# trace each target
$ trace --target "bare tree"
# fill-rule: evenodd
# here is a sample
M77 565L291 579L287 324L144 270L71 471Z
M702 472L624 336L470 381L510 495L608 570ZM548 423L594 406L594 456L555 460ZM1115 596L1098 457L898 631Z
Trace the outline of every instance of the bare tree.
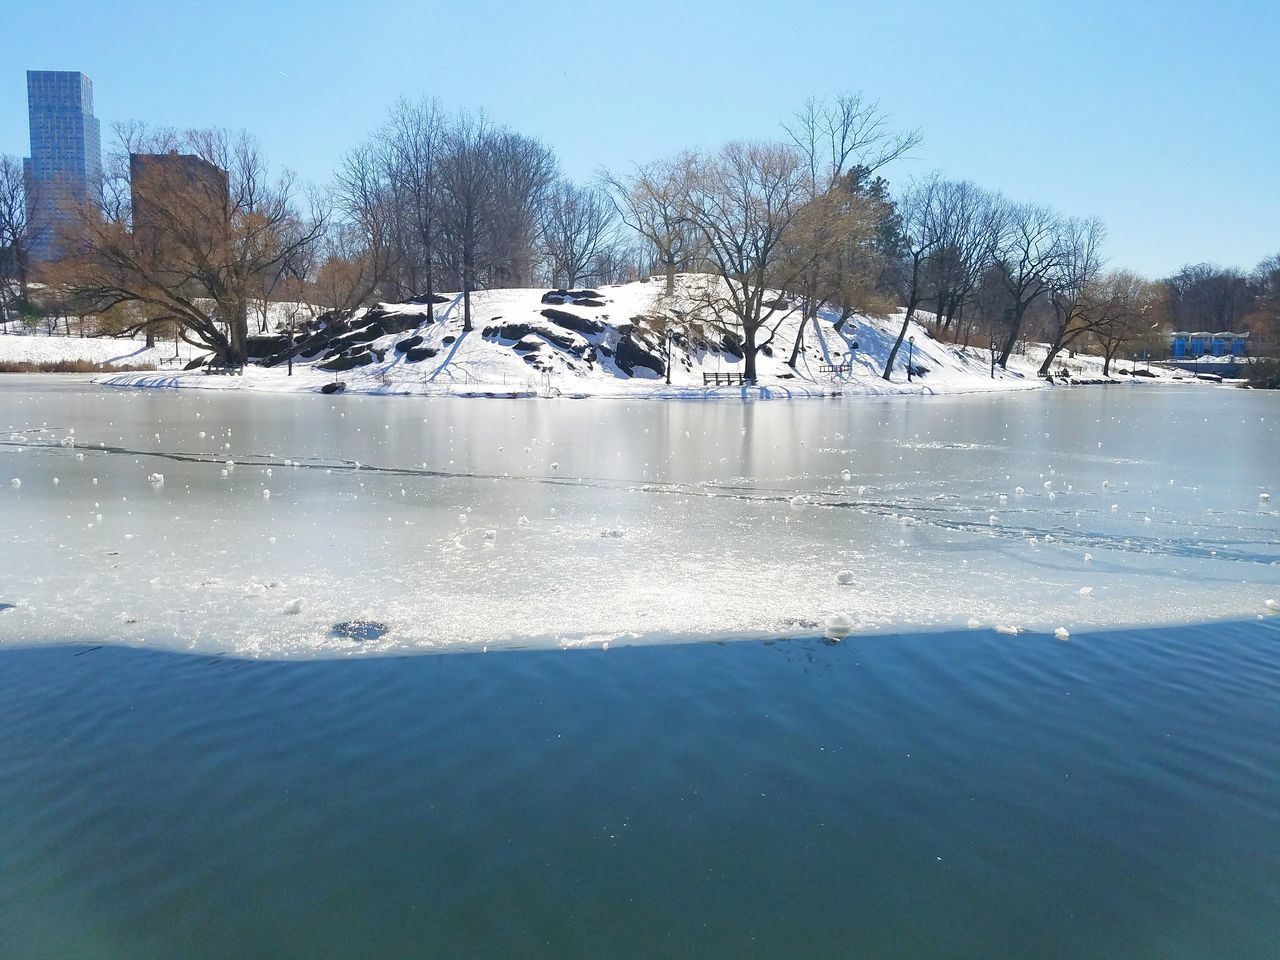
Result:
M337 258L359 268L344 272L355 284L343 299L342 309L354 309L375 296L386 279L413 254L403 244L399 216L407 210L396 188L397 169L386 162L387 156L377 145L367 144L356 148L345 157L336 179L335 204L343 219L333 225L326 238L324 256L326 260Z
M488 214L483 242L486 277L490 286L527 287L533 285L533 273L540 238L541 214L549 192L557 177L558 165L553 152L539 140L504 129L495 130L487 145L491 177Z
M134 162L133 207L112 209L109 190L102 199L82 205L63 248L70 254L59 266L55 281L97 313L126 305L136 309L125 332L135 332L156 321L177 323L183 340L211 351L229 363L245 361L249 303L265 276L318 238L324 228L321 211L299 212L294 178L287 172L272 179L257 143L245 134L233 135L221 130L196 130L178 137L166 131L121 146L128 154L142 148L152 160L144 165ZM176 158L158 149L176 141L188 152ZM136 179L145 168L145 190L140 192Z
M855 167L862 169L864 177L870 177L887 164L903 157L920 144L922 136L918 130L896 131L891 128L889 115L882 111L878 103L867 99L860 93L844 93L831 98L809 98L791 122L783 125L790 139L803 154L809 169L810 190L815 196L826 191L849 170Z
M1022 330L1023 321L1030 306L1050 290L1049 278L1062 259L1062 218L1050 208L1038 205L1005 203L1000 211L999 238L995 253L996 264L1009 296L1010 307L1006 325L1006 338L998 361L1001 367L1005 367Z
M1165 281L1170 293L1170 303L1174 324L1181 330L1203 330L1211 332L1234 330L1250 309L1253 299L1248 280L1240 271L1202 263L1186 266Z
M788 363L795 368L807 328L824 304L837 301L842 309L839 327L856 312L878 312L882 305L877 289L886 251L878 242L886 221L895 216L876 172L887 164L908 154L922 140L919 131L895 132L878 104L855 92L830 98L810 98L784 129L805 160L809 198L795 234L793 253L808 262L798 289L802 314Z
M938 321L942 328L948 329L961 318L983 274L991 266L999 238L999 198L967 181L944 181L938 184L938 242L925 267Z
M796 288L786 291L798 299L801 314L787 364L795 368L805 337L805 332L823 306L835 303L842 313L835 326L839 329L854 313L878 313L888 309L888 302L879 296L878 284L887 259L879 243L884 221L895 217L891 202L877 194L882 181L873 182L871 191L864 185L856 168L834 183L825 193L807 199L784 239L784 261L795 264Z
M592 187L579 187L567 181L561 181L548 194L542 213L542 242L548 261L551 282L554 286L573 287L599 274L598 258L606 246L615 220L615 210L607 195Z
M29 285L30 277L29 253L32 240L32 228L28 219L23 164L17 157L5 155L0 157L0 323L6 326L10 321L19 317L30 309Z
M702 235L714 279L702 288L700 306L718 319L731 323L742 335L745 358L744 377L750 382L757 378L757 354L772 342L782 319L793 311L789 303L777 298L776 291L792 288L809 264L803 259L787 256L784 241L796 223L808 197L803 156L790 145L730 143L714 154L701 157L692 162L681 207Z
M1047 352L1039 371L1041 378L1049 375L1054 361L1062 349L1089 333L1111 322L1107 299L1097 297L1095 289L1102 267L1101 247L1106 232L1103 224L1098 219L1082 220L1072 218L1063 222L1059 239L1060 257L1048 277L1050 302L1053 313Z
M1255 332L1256 336L1280 339L1280 253L1263 259L1253 270L1250 277L1250 284L1254 294L1254 302L1249 312L1244 319L1244 325Z
M447 145L448 123L437 100L425 99L415 103L402 99L393 108L387 124L379 134L377 156L385 169L390 195L390 208L380 211L394 229L386 231L388 244L400 247L392 258L405 276L402 286L416 295L425 294L429 316L434 317L434 300L441 213L440 163Z
M942 236L940 207L944 192L943 183L936 173L911 185L900 200L898 207L907 262L902 291L902 297L906 312L896 340L888 355L882 375L884 380L891 380L894 363L919 306L927 298L922 268L927 257L938 245Z
M1102 373L1104 377L1110 375L1110 367L1125 344L1153 340L1159 335L1155 332L1167 322L1167 292L1162 284L1151 282L1129 271L1112 271L1100 277L1090 291L1092 302L1090 309L1099 320L1091 333L1103 351L1104 361Z
M688 206L690 191L689 176L696 159L687 153L666 160L638 166L632 174L624 177L602 174L621 220L651 245L665 275L665 297L674 296L676 271L687 267L702 255L703 234L695 224Z
M464 310L464 333L473 330L471 294L475 287L479 257L489 219L493 183L492 128L485 114L461 114L450 127L446 141L446 149L440 164L439 173L442 192L441 227L448 250L447 254L460 281Z

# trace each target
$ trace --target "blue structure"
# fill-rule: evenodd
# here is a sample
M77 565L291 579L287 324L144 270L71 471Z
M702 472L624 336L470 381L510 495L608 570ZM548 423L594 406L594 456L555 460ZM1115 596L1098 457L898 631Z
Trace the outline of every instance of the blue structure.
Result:
M97 192L102 176L100 122L93 114L93 83L82 73L71 71L27 71L31 156L23 161L29 222L32 228L31 257L32 261L48 261L58 259L58 230L69 221L75 205Z
M1201 358L1241 358L1247 355L1248 332L1241 333L1225 332L1212 333L1206 332L1187 332L1179 331L1172 334L1170 355L1173 360L1197 360Z

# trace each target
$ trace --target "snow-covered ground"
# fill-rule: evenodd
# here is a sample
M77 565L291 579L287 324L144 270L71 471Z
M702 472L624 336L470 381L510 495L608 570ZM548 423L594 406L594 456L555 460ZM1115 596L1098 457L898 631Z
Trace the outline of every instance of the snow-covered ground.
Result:
M472 294L474 331L463 334L460 296L436 307L436 322L430 322L426 305L382 304L377 312L409 323L409 329L376 338L366 346L382 359L342 372L323 369L324 353L294 364L291 377L283 365L268 368L252 366L241 376L219 376L171 371L104 377L100 382L120 386L253 390L269 392L313 391L339 380L347 393L476 396L650 397L654 398L747 397L764 399L840 395L945 394L1032 389L1045 386L1035 375L1042 355L1033 347L992 378L988 351L938 342L921 322L911 324L914 347L903 342L891 382L880 376L902 321L902 314L885 319L857 317L838 332L835 314L825 312L809 325L796 370L786 365L801 320L797 311L784 319L767 353L758 356L758 386L705 386L704 373L741 373L744 362L730 351L673 347L671 381L644 365L620 370L621 355L611 355L637 318L683 309L705 278L686 274L674 302L666 301L659 281L600 287L595 304L542 302L546 289L488 290ZM631 339L656 358L665 361L665 346L659 333L644 334L644 323ZM1078 377L1100 378L1101 358L1078 357L1063 361ZM574 331L546 316L547 310L563 310L599 332ZM429 357L416 361L395 346L410 341ZM844 365L853 354L852 372L833 373L830 367ZM922 371L909 382L906 369L909 361ZM1174 379L1160 370L1158 380Z
M143 339L122 339L103 337L94 337L0 334L0 362L24 363L85 362L114 366L159 365L162 360L176 355L173 341L159 341L154 348L148 350ZM186 361L199 352L185 344L181 344L177 353Z
M154 348L147 349L143 335L119 338L37 333L20 333L15 323L0 333L0 363L26 363L85 362L117 367L150 365L164 368L172 364L178 367L206 352L181 341L175 342L171 339L157 338ZM251 309L250 326L255 333L262 328L271 333L293 322L314 317L321 311L312 305L296 303L269 303L266 308L266 324L262 323L262 308L260 304ZM183 364L173 364L175 356Z
M966 348L934 340L923 322L913 323L897 358L891 382L880 375L902 323L902 314L885 318L858 317L836 331L834 313L824 312L804 330L804 345L794 371L787 363L801 321L797 311L785 317L766 353L759 354L757 386L706 386L703 374L742 373L744 361L730 349L672 345L671 381L650 366L665 367L666 347L662 335L641 319L686 309L707 278L684 274L676 298L666 300L660 280L599 287L597 300L546 304L543 288L478 291L472 295L474 331L463 333L461 297L455 295L435 308L434 322L422 304L383 304L355 315L353 329L374 316L386 317L405 329L354 345L347 353L370 353L374 361L345 371L323 369L330 351L296 359L291 374L284 363L270 367L252 365L239 377L181 371L181 364L160 362L175 355L172 342L144 351L140 342L95 338L0 336L0 361L73 359L120 365L155 364L156 372L103 375L98 382L116 386L307 392L341 381L346 393L422 395L653 398L743 397L765 399L842 395L947 394L1036 389L1047 385L1036 376L1045 348L1031 343L993 376L986 348ZM1081 380L1102 379L1102 358L1062 353L1054 365ZM272 304L267 330L315 314L307 305ZM1192 382L1191 376L1154 367L1145 382ZM639 348L639 364L618 352L620 341ZM1124 363L1114 363L1111 379L1126 380ZM185 360L199 353L183 343L177 353ZM548 314L557 311L570 315L569 324ZM908 361L919 371L909 381Z

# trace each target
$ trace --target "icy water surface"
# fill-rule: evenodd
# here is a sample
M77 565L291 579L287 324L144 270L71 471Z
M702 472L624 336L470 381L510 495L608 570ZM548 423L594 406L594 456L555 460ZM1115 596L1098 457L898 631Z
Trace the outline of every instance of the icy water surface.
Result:
M116 390L43 378L0 379L0 609L0 644L85 640L280 658L383 652L815 635L832 615L846 615L854 632L977 626L1077 633L1116 625L1171 624L1266 615L1268 599L1280 599L1280 414L1274 394L1222 389L1118 387L955 398L748 403L423 400Z
M810 640L263 663L102 646L0 650L0 959L445 958L730 958L1275 960L1280 928L1280 619L1232 624L1086 634L1063 644L1045 633L1011 637L984 630L853 638L831 646Z

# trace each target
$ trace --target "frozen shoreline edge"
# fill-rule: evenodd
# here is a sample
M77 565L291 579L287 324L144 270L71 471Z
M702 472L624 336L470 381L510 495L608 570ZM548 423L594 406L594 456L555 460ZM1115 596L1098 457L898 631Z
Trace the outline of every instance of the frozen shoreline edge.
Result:
M593 651L598 654L625 648L649 648L816 642L829 645L877 641L940 637L954 634L985 633L1007 636L1009 642L1044 641L1056 644L1073 642L1100 634L1135 631L1157 633L1173 629L1204 627L1261 626L1280 632L1280 616L1260 614L1240 614L1201 620L1160 623L1119 623L1071 631L1068 639L1056 635L1053 627L1018 628L1015 634L991 622L975 627L952 624L938 624L921 626L894 625L879 629L856 630L843 637L830 637L809 630L793 633L753 631L717 636L687 635L615 636L552 640L513 639L487 644L463 642L448 647L418 648L398 646L376 647L352 640L350 650L321 649L305 655L250 655L234 651L209 652L146 642L130 643L89 639L70 639L53 642L0 642L0 657L13 652L76 650L83 653L104 649L250 663L307 663L339 661L400 659L439 656Z

